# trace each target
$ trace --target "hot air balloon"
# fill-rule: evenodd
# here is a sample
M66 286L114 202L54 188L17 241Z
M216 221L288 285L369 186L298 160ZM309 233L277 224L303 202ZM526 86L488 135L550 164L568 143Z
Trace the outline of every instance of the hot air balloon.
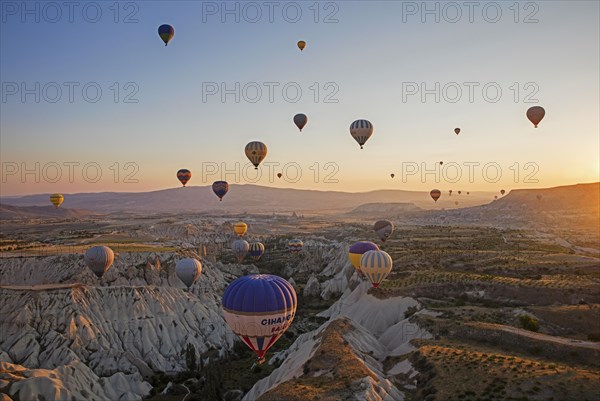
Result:
M539 123L541 122L545 115L545 110L543 107L539 106L534 106L528 109L526 114L528 119L534 124L535 128L537 128Z
M278 173L277 176L279 178L283 177L282 176L282 173Z
M303 247L303 243L301 240L297 239L293 239L288 242L288 249L290 253L294 254L298 254L302 251Z
M495 194L494 199L497 200L498 198L497 194L496 196Z
M443 165L443 161L440 161L439 164L442 165Z
M215 181L212 185L213 192L219 197L220 201L222 201L222 199L226 194L228 191L229 187L227 182L225 181Z
M306 46L306 42L302 40L300 41L298 41L297 44L298 47L302 52Z
M50 195L50 202L57 208L62 204L64 200L64 196L58 193L57 193Z
M458 206L459 202L457 201L455 201L455 205Z
M200 276L202 271L202 267L201 262L196 259L192 258L187 258L179 260L176 264L175 271L178 277L189 289L197 280Z
M232 249L236 258L237 262L240 263L243 261L249 250L249 244L246 240L238 239L233 242Z
M500 192L502 196L503 195L504 195L506 191L503 189L502 188Z
M542 201L541 200L543 196L540 194L537 194L536 197L538 201Z
M352 265L360 272L360 260L363 254L368 251L375 250L379 250L379 247L375 243L367 241L360 241L350 246L349 251L349 259Z
M369 121L365 120L356 120L351 124L350 129L351 136L356 140L363 150L363 146L373 133L373 125Z
M113 251L109 247L103 246L95 246L90 248L86 251L84 256L84 260L86 264L98 278L101 278L106 271L111 267L114 260L114 255Z
M391 271L392 267L392 257L387 253L380 250L370 250L363 254L360 260L360 270L368 277L371 282L373 287L376 289Z
M179 171L178 169L177 176L178 180L182 183L183 187L185 187L187 183L191 178L191 174L190 170L186 169L180 169Z
M393 231L394 230L394 226L392 222L388 220L380 220L375 223L373 228L381 240L383 242L384 242L389 238Z
M471 194L469 193L471 192L467 192L467 195Z
M175 32L174 33L174 29L171 25L165 24L162 25L158 27L158 34L165 44L165 46L167 46L169 42L173 37Z
M222 303L225 320L233 332L240 337L243 341L257 356L258 364L265 363L265 354L290 326L296 313L297 297L293 286L283 278L274 275L262 274L254 274L236 279L226 288L223 294Z
M247 229L247 224L243 222L238 222L234 224L233 229L236 234L240 237L241 237L246 233Z
M306 124L307 124L308 120L307 116L304 114L296 114L293 119L295 124L299 129L300 131L300 133Z
M245 153L247 157L255 167L255 169L258 169L258 166L267 155L267 148L265 144L258 141L254 141L247 144L245 148Z
M254 261L258 262L264 253L265 249L265 248L263 244L259 242L255 242L250 245L249 252L250 256L252 257Z
M455 128L454 131L457 136L461 131L461 129L459 128Z
M453 191L451 190L449 190L449 196L451 196Z
M396 174L392 173L390 175L392 179L396 176L394 175Z
M458 193L459 195L463 192L459 190Z
M441 191L436 189L434 189L430 191L430 195L435 202L439 199L441 195Z

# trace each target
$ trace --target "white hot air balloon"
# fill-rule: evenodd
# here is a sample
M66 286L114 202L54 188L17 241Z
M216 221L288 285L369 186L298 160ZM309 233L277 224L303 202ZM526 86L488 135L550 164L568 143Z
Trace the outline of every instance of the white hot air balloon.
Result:
M176 265L176 273L178 277L189 289L197 280L200 276L202 271L202 266L201 262L193 258L186 258L178 261Z
M86 251L84 256L84 260L86 264L98 278L101 278L106 271L111 267L114 260L114 254L111 248L104 246L94 246Z

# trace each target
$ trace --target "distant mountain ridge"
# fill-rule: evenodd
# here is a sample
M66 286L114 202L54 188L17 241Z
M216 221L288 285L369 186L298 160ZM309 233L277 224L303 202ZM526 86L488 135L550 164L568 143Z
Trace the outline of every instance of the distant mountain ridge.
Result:
M78 218L98 215L98 213L87 210L59 208L55 208L54 206L13 206L2 204L0 204L0 219L6 220L9 219L37 218L50 218L54 217L59 218Z

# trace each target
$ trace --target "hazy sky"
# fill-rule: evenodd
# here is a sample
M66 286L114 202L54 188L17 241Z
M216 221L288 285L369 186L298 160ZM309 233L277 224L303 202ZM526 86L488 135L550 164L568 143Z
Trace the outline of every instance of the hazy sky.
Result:
M379 188L488 190L541 187L599 180L599 1L480 2L427 2L428 14L422 2L366 1L320 2L201 2L197 1L79 2L28 2L26 11L21 2L2 1L0 74L2 83L1 126L2 195L50 192L145 191L179 186L174 173L184 167L194 173L189 185L208 185L222 177L233 183L253 182L266 185L327 190L365 191ZM261 180L255 181L254 169L248 169L243 147L252 139L265 142L274 175L287 163L286 178L269 177L269 166L263 167ZM374 123L375 132L362 151L349 134L350 123L362 117ZM526 109L539 103L548 112L537 130L525 117ZM167 48L158 37L157 27L165 22L174 25L176 35ZM300 134L291 119L297 112L308 114L309 123ZM421 168L432 169L441 160L446 170L421 177ZM303 53L295 46L298 39L308 42ZM459 167L463 173L459 183L454 181ZM20 176L24 167L37 173ZM302 178L292 183L299 167ZM220 175L223 166L230 171L226 177ZM457 137L453 131L456 126L463 130ZM228 89L223 102L221 89Z

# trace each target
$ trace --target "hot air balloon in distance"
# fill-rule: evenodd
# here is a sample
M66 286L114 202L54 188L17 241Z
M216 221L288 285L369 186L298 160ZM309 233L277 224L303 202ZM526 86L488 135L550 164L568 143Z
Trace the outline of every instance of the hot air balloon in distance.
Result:
M185 187L187 183L191 178L192 175L190 170L186 169L179 169L177 173L177 177L178 179L184 187Z
M50 196L49 198L51 203L57 208L62 204L64 200L64 196L62 194L56 193L51 195Z
M453 191L454 190L449 190L449 196L451 196Z
M467 192L467 195L471 194L469 193L471 192Z
M432 199L436 202L440 198L441 194L441 191L437 189L434 189L430 191L430 195Z
M543 196L540 194L537 194L536 197L538 201L542 201L541 200Z
M360 269L370 280L374 288L378 288L380 284L387 276L391 272L392 266L392 257L387 253L380 250L370 250L363 254L360 260Z
M502 196L503 195L504 195L506 191L503 189L502 188L500 192Z
M498 198L498 197L496 194L494 197L494 200L497 200Z
M443 161L440 161L439 164L442 165L443 165Z
M255 242L251 244L250 243L249 253L253 260L257 262L258 262L263 255L265 251L265 248L263 244L259 242Z
M246 256L249 250L249 243L246 241L242 239L238 239L233 242L232 247L235 256L238 263L242 262Z
M528 109L526 114L528 119L533 123L535 128L537 128L542 119L544 118L545 114L545 110L543 107L539 106L534 106Z
M242 237L247 231L247 224L243 222L238 222L234 224L233 229L235 233L236 234L240 237Z
M165 44L166 47L170 41L174 36L174 29L171 25L165 24L162 25L158 27L158 34Z
M257 363L262 364L265 360L265 354L285 332L290 326L296 313L297 301L296 293L292 285L284 279L275 275L261 274L254 274L236 279L225 289L222 299L224 317L231 330L257 355Z
M221 201L228 191L229 187L227 182L225 181L215 181L212 185L213 192L219 197L220 201Z
M390 236L394 230L394 226L392 222L388 220L380 220L375 223L373 228L374 230L377 234L382 242L385 242Z
M186 285L188 289L197 281L201 274L202 270L202 266L201 262L194 258L187 258L179 260L176 264L175 271L179 279Z
M349 251L349 259L351 263L357 271L361 272L360 267L360 260L363 254L368 251L375 250L379 250L379 247L375 243L367 241L360 241L350 246Z
M365 120L356 120L351 124L350 129L351 136L357 141L361 149L363 149L363 146L366 142L372 135L374 130L373 126L369 121Z
M458 206L459 202L457 201L455 201L455 205Z
M111 248L104 246L95 246L90 248L85 252L84 259L85 263L95 275L100 279L106 271L112 266L114 259L114 254Z
M277 176L279 178L283 177L282 176L282 173L278 173Z
M288 242L288 249L291 254L298 254L302 251L303 247L303 243L301 240L297 239L293 239Z
M463 192L459 190L458 193L459 195Z
M301 40L297 42L297 46L302 52L306 46L306 42L302 40Z
M258 141L254 141L247 144L245 148L245 153L247 157L255 167L256 171L258 168L258 166L267 155L267 148L265 144Z
M390 175L392 179L396 176L394 175L396 174L392 173Z
M304 114L296 114L293 120L296 126L299 128L300 132L302 132L302 130L306 124L307 124L308 120L307 116Z
M455 128L454 131L457 136L461 131L461 129L459 128Z

